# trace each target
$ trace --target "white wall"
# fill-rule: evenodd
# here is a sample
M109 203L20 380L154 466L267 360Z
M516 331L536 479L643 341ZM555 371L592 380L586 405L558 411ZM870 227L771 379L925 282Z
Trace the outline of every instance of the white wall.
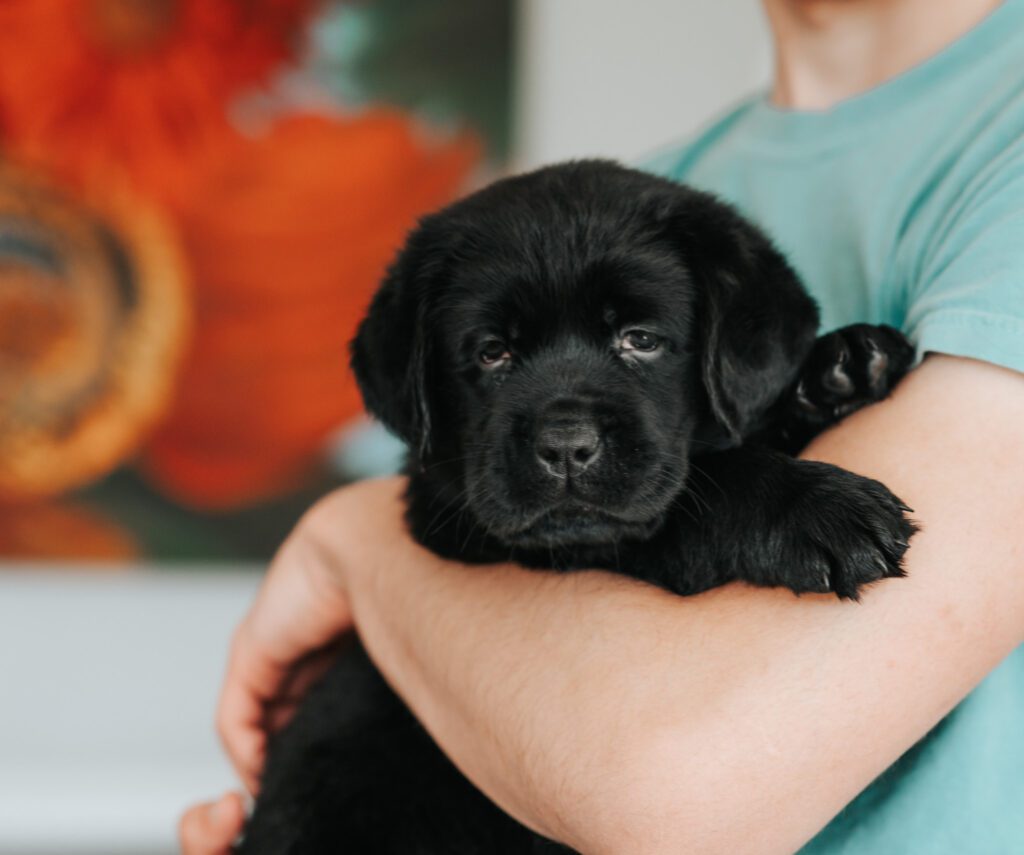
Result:
M231 633L244 613L262 576L258 570L231 572L200 568L169 572L24 569L0 563L0 855L170 855L176 851L175 826L183 808L197 799L215 797L237 783L215 736L213 718Z
M757 0L520 0L519 23L516 167L523 168L570 157L604 155L630 161L688 135L740 97L765 84L771 67L767 28Z

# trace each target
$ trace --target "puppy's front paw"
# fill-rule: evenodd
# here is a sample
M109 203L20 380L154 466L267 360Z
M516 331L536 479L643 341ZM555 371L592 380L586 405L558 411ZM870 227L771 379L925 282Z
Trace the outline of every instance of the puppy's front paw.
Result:
M868 584L887 578L904 576L903 559L917 526L907 515L911 510L882 483L824 464L807 462L810 484L787 512L783 529L786 533L784 549L796 575L791 586L797 592L833 593L840 598L858 599L861 589Z
M906 374L913 362L914 348L902 333L891 327L883 325L853 324L818 338L803 368L795 396L801 414L810 420L829 422L835 421L866 405L884 399L900 379Z

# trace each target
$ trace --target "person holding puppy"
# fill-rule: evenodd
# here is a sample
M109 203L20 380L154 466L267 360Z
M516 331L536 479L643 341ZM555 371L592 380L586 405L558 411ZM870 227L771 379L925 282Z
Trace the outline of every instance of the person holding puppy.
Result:
M772 94L741 106L685 149L660 156L651 169L723 195L773 234L821 305L825 330L856 321L894 324L909 334L925 358L889 399L856 414L813 443L803 454L879 479L912 505L923 527L907 554L908 578L875 586L859 605L735 585L686 599L607 573L540 574L509 565L482 570L443 561L415 544L403 528L400 478L359 484L330 496L311 511L284 545L234 640L217 724L247 788L255 790L269 728L280 727L326 662L339 635L355 626L384 674L461 769L504 810L538 831L586 853L773 852L1013 852L1024 846L1024 746L1018 719L1024 692L1024 534L1024 442L1024 162L1024 0L851 0L765 0L778 55ZM224 853L243 824L239 797L232 794L183 816L180 835L187 855Z

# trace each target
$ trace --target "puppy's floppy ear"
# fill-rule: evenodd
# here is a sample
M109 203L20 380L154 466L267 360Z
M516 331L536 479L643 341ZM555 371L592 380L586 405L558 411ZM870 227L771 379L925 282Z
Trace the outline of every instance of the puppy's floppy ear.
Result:
M676 204L673 222L677 244L682 246L684 260L697 283L701 345L701 371L713 422L707 431L733 445L758 426L758 420L794 380L815 339L819 320L817 307L786 260L759 228L712 195L683 188L684 197Z
M441 261L443 251L433 243L422 225L411 237L390 268L351 344L351 364L368 410L408 445L414 456L421 460L430 452L432 420L430 372L431 355L430 351L428 309L433 297L431 285Z

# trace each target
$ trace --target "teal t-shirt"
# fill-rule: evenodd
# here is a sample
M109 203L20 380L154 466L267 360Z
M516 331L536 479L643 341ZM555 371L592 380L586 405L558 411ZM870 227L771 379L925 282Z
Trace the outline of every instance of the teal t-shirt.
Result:
M763 95L743 103L691 143L660 154L646 167L660 174L716 193L760 223L788 256L820 304L825 330L860 321L892 324L907 333L920 351L969 356L1024 372L1024 0L1007 0L986 19L935 57L880 86L824 112L790 112L773 107ZM804 855L983 855L1024 854L1024 647L1019 648L938 726L869 787L803 850Z

